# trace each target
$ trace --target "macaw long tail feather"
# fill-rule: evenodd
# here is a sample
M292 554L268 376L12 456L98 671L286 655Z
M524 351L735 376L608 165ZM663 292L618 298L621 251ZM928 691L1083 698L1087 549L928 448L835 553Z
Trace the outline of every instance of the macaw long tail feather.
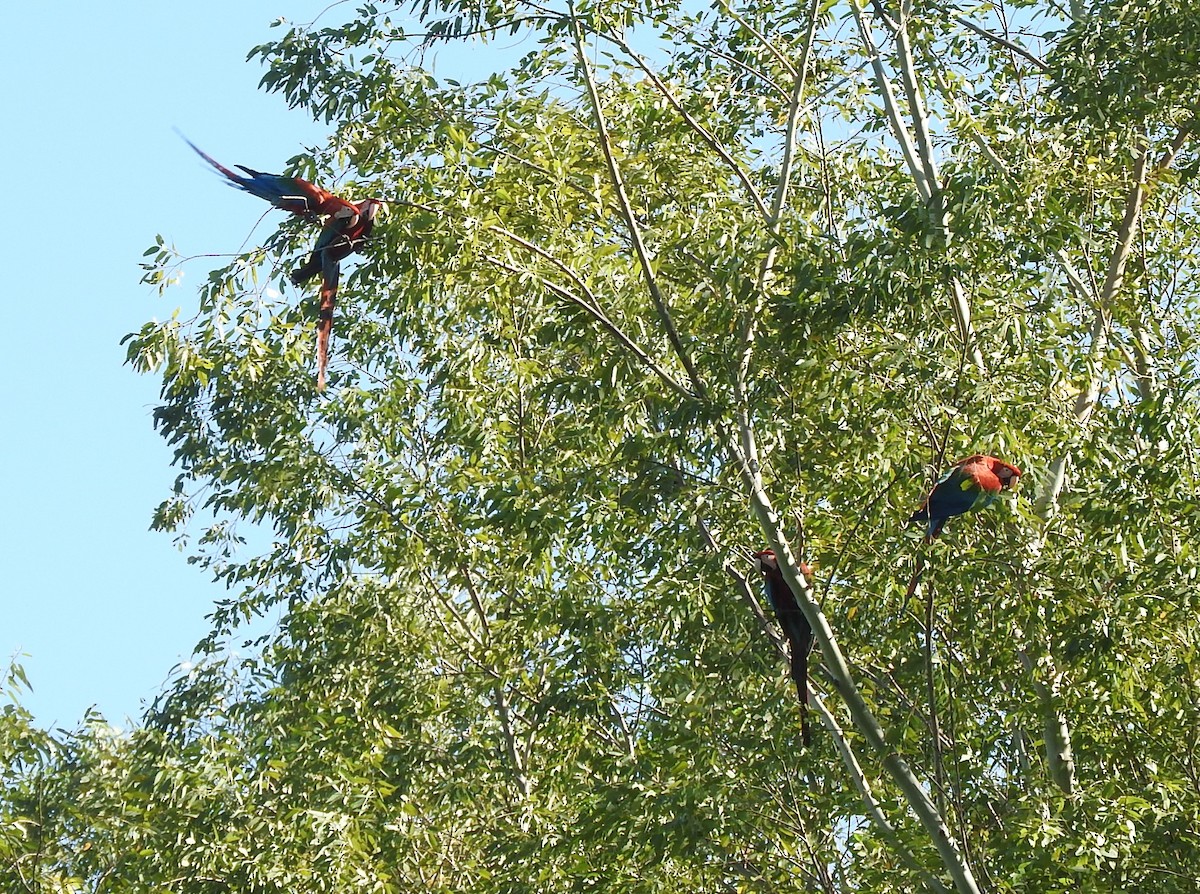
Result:
M800 653L799 643L793 643L791 649L791 674L796 685L799 701L803 704L808 704L807 679L807 656Z
M791 674L796 686L801 710L801 723L802 739L805 746L811 745L811 734L808 709L809 705L809 699L807 681L807 669L808 657L807 652L799 642L793 641L791 645Z
M332 329L334 309L336 302L336 280L332 286L325 284L321 290L317 336L318 360L318 377L317 390L323 392L325 389L330 337Z
M805 745L810 744L811 734L809 728L808 708L809 704L808 679L808 662L813 643L813 634L810 626L798 606L793 605L778 616L789 646L790 660L790 674L795 684L801 709L802 732Z
M926 567L924 556L918 555L912 576L907 588L905 600L907 601L913 599L916 595L918 591L918 586Z
M241 181L245 179L233 171L226 167L202 150L176 128L176 133L199 155L210 165L227 178L236 186L241 186Z

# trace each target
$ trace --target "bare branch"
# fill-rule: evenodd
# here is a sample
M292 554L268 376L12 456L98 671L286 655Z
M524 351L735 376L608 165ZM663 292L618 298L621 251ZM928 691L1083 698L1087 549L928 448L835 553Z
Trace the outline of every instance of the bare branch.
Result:
M1137 234L1147 191L1147 179L1150 172L1150 146L1142 144L1132 172L1133 182L1126 197L1124 217L1117 233L1103 285L1095 297L1088 350L1087 377L1075 400L1073 415L1080 433L1086 428L1098 400L1102 380L1101 365L1111 339L1109 321L1111 307L1123 283L1125 267ZM1030 672L1042 709L1047 760L1052 779L1063 792L1070 795L1076 790L1075 766L1068 722L1059 706L1058 687L1061 677L1048 648L1045 659L1050 679L1049 684L1038 677L1036 664L1023 649L1019 654L1023 663ZM1045 522L1054 511L1065 481L1071 455L1069 451L1054 460L1050 466L1045 487L1035 505L1035 511ZM1181 128L1154 168L1156 173L1166 168L1191 135L1191 124ZM1090 292L1070 263L1064 252L1057 253L1073 289L1079 294Z
M941 204L940 178L933 151L926 109L916 76L915 66L907 28L909 16L905 10L895 31L894 38L902 84L916 139L918 156L930 187L931 198ZM946 219L943 213L940 223L945 230ZM949 232L945 231L944 237L949 243Z
M1117 235L1103 286L1096 297L1089 349L1088 376L1076 399L1072 413L1080 429L1086 426L1098 400L1101 380L1098 367L1108 346L1108 310L1123 282L1125 266L1136 235L1146 190L1146 177L1149 161L1149 147L1143 145L1134 165L1133 176L1134 182L1127 195L1125 214ZM1051 464L1047 485L1036 505L1037 513L1046 520L1053 511L1064 483L1070 454L1063 454Z
M769 225L772 230L777 229L789 188L797 142L797 134L802 105L813 48L815 32L819 16L820 0L813 0L808 10L809 24L805 39L798 72L795 75L785 135L784 150L780 174L770 212ZM769 272L770 262L764 261L764 267ZM770 258L772 258L776 247L772 246Z

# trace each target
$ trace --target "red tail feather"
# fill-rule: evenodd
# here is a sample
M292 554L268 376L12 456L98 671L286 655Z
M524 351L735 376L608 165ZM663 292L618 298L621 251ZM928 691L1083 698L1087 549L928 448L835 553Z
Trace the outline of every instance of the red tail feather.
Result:
M329 343L332 329L334 308L336 304L337 282L336 277L332 282L325 280L321 289L317 335L318 361L318 378L317 387L318 391L324 391L326 383L326 372L328 363Z

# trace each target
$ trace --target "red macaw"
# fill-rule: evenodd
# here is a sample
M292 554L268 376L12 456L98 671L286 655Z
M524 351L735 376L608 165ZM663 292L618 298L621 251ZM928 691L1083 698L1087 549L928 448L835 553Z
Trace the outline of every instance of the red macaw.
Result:
M329 342L340 272L340 261L360 249L370 234L381 202L370 198L355 204L340 198L300 178L269 174L238 165L239 169L249 176L240 175L222 165L185 138L188 143L200 156L228 179L232 185L268 201L276 207L311 219L326 218L310 259L290 274L291 281L298 286L321 273L322 281L320 295L318 333L318 391L325 389Z
M954 464L938 481L923 505L910 518L909 522L928 522L927 542L937 537L949 518L989 506L1003 489L1013 486L1022 473L1019 468L991 456L977 454L968 457Z
M752 554L755 568L764 575L768 599L789 644L790 654L790 669L801 706L801 726L802 740L806 746L811 744L811 734L808 715L809 696L807 683L808 671L808 658L813 642L813 634L810 624L800 608L794 594L781 573L773 550L767 549ZM811 582L812 570L807 563L801 563L799 567L802 574Z

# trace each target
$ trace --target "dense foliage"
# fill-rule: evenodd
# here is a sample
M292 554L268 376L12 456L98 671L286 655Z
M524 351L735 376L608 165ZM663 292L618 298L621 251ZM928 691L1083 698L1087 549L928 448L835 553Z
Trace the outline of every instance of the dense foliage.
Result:
M263 86L333 129L327 148L292 160L301 176L388 201L389 212L341 293L329 392L313 388L314 299L282 281L310 235L289 222L268 244L209 276L194 317L148 324L128 342L132 365L163 380L156 424L177 450L178 487L155 516L230 588L197 664L123 737L94 722L61 740L35 730L13 698L1 719L0 873L6 890L40 892L763 891L1195 891L1200 874L1200 767L1196 763L1200 518L1196 170L1200 13L1187 3L841 4L471 3L431 0L411 6L365 3L344 26L289 27L250 54L266 64ZM768 545L780 552L818 630L814 669L815 745L800 749L798 704L744 551ZM929 546L905 522L940 468L971 452L996 453L1026 470L1018 496L958 520ZM422 53L449 44L495 53L497 74L464 85L427 73ZM245 621L273 611L282 621L247 660L221 648ZM148 254L146 280L166 291L181 260L161 237ZM800 558L817 568L812 591L794 573Z

